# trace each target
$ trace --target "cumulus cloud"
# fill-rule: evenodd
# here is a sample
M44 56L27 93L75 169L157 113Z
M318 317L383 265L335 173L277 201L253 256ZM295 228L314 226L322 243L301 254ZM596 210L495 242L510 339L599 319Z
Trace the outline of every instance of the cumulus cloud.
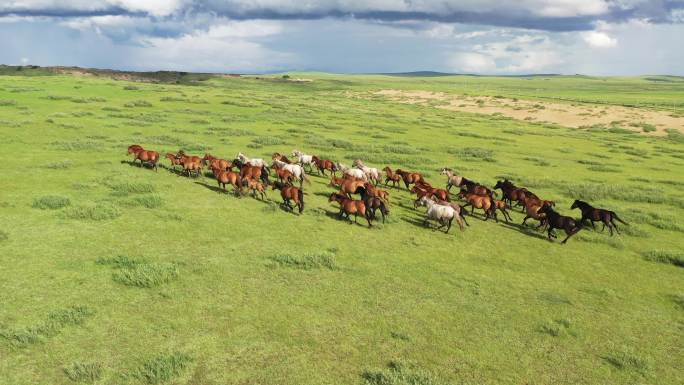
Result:
M604 32L596 31L588 31L582 33L582 37L585 42L590 46L596 48L609 48L617 46L617 40Z

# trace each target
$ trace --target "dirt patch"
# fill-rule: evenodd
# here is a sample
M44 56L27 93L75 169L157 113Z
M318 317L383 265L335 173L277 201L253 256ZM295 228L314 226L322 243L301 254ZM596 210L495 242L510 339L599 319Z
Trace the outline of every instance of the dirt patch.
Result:
M684 117L672 117L668 112L616 106L580 104L576 103L558 103L497 97L457 95L438 92L421 91L381 90L372 94L386 97L397 102L412 104L430 104L442 109L492 115L498 114L515 119L540 123L551 123L574 128L586 128L594 126L617 127L651 135L665 135L665 129L672 128L684 133ZM650 127L651 132L647 132L644 127Z

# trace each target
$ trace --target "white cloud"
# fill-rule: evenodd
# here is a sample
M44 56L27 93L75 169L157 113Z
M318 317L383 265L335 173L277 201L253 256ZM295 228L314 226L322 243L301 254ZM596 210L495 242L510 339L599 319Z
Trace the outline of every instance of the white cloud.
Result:
M605 32L595 31L588 31L581 34L584 41L590 46L596 48L611 48L617 46L617 39L612 37Z
M494 60L491 56L473 52L463 52L452 55L449 61L450 66L457 72L482 73L489 73L495 71L497 66Z

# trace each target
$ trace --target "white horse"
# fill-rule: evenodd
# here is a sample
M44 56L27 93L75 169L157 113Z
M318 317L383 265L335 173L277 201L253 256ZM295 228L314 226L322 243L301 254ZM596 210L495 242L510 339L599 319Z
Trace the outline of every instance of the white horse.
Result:
M298 163L303 166L307 165L309 166L309 170L311 171L314 164L313 159L313 155L308 155L304 154L300 151L296 149L292 151L292 156L298 158Z
M447 180L446 189L449 191L454 186L460 187L462 184L465 178L462 176L454 174L451 169L445 167L445 168L442 169L441 174L443 175L447 175Z
M345 165L341 163L337 163L337 168L343 173L343 177L344 175L348 175L352 177L366 181L368 181L368 179L366 175L362 170L355 168L350 168Z
M240 153L237 154L236 158L240 160L244 164L248 164L252 166L260 167L264 167L268 164L263 159L259 158L254 158L250 159L240 152Z
M293 174L294 179L299 180L301 188L304 181L310 182L305 173L304 169L301 165L297 164L288 164L284 162L274 158L272 166L280 169L284 169L288 171Z
M418 205L427 207L428 208L424 222L424 225L427 226L430 219L440 223L440 229L445 226L448 226L445 233L449 233L450 228L453 220L456 219L462 232L464 230L463 219L461 216L461 210L460 206L446 205L439 204L426 196L424 196L418 201Z
M366 176L367 179L374 184L377 185L380 179L380 173L377 168L373 168L365 166L361 160L358 159L354 161L353 165L357 168L363 171L363 172Z

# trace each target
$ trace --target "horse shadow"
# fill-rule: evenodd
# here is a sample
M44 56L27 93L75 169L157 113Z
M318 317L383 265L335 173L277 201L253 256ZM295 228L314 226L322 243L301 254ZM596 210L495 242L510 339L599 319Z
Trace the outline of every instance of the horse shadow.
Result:
M233 193L229 190L225 190L218 186L213 186L199 181L195 181L194 183L202 186L214 192L221 194L232 195L237 197L241 197L241 195L238 195Z
M140 168L144 168L152 170L155 169L153 165L149 163L143 163L142 165L138 162L131 161L127 160L121 160L120 163L122 164L126 164L132 167ZM158 168L163 167L162 165L158 164L157 166Z
M499 221L499 224L503 225L503 227L513 230L525 235L536 238L545 240L547 238L541 233L540 233L532 227L520 224L520 223L511 222Z

